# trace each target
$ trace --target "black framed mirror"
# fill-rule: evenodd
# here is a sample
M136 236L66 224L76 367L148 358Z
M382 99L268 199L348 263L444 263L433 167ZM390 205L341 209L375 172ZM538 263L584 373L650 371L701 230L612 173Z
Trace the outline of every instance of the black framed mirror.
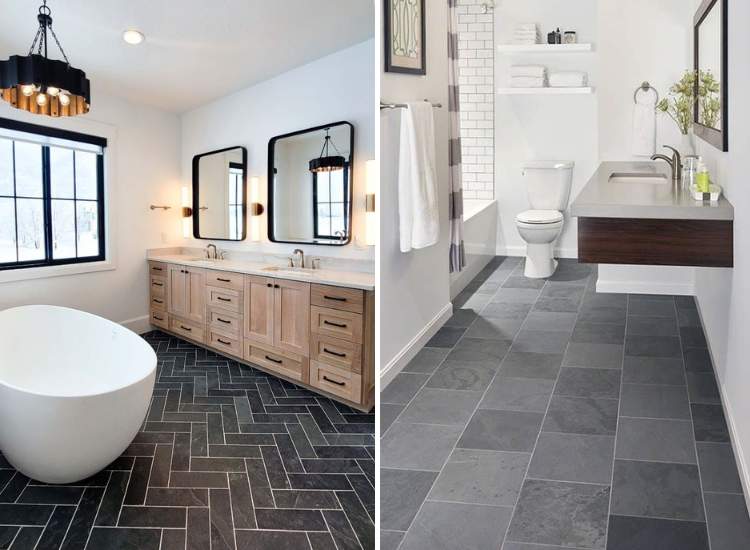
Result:
M192 170L193 180L193 234L196 239L239 241L246 239L247 201L247 151L245 147L235 146L193 156Z
M722 151L728 151L728 50L727 37L728 27L727 0L703 0L694 17L694 47L695 99L693 119L695 135Z
M268 239L273 242L342 246L351 242L352 210L354 126L345 120L273 137L269 142L268 153Z

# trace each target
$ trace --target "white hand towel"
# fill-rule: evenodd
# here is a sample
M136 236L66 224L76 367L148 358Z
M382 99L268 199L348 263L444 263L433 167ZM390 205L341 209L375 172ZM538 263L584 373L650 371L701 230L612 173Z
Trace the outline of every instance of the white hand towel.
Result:
M633 128L632 149L633 155L638 156L650 157L655 153L656 139L656 107L654 94L637 94L634 108L633 119Z
M588 80L587 73L575 71L563 71L550 73L548 78L550 87L582 87L587 85Z
M537 88L546 87L547 83L545 78L541 77L529 77L517 76L515 77L511 77L510 82L510 87L527 88Z
M432 105L428 102L409 102L401 115L399 164L399 214L400 248L401 252L428 247L438 242L439 234L439 205L436 172L434 117Z
M537 65L513 65L510 69L510 73L512 77L532 77L543 78L547 75L547 70L545 66Z

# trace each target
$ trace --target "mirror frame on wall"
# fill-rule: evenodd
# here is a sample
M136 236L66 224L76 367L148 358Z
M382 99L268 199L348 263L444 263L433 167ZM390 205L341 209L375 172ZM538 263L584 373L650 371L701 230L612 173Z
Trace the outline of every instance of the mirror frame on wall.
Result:
M354 151L355 129L353 124L347 121L338 121L272 137L269 141L268 148L267 207L267 223L268 237L271 242L301 245L306 244L324 246L344 246L350 244L352 240L352 234L353 222L352 218L354 190ZM348 177L350 193L348 204L347 219L348 226L345 240L333 241L317 241L314 236L311 241L293 241L277 239L274 233L274 197L275 173L275 144L279 140L307 133L321 131L341 125L349 126L350 132L350 137L348 167Z
M697 77L700 66L699 51L699 27L711 10L718 7L721 11L720 17L721 25L721 72L718 76L720 80L721 122L721 128L717 129L701 124L700 119L699 104L696 99L693 109L694 134L725 153L729 147L728 119L728 27L727 0L703 0L694 17L694 31L693 35L694 57L694 69ZM698 87L698 81L696 77L695 90L695 96L697 99Z
M193 232L194 238L204 240L237 242L244 241L247 237L247 165L247 148L240 146L232 146L209 152L198 154L193 157L192 166L192 187L193 203L192 210ZM200 236L199 214L200 212L200 202L199 161L203 157L237 149L241 149L242 153L243 176L242 181L242 218L243 218L241 239L227 239L212 237L206 237Z

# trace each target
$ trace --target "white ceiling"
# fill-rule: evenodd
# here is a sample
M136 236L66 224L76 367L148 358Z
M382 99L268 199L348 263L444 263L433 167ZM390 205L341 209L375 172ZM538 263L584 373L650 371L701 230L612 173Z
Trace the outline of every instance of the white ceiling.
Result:
M374 32L373 1L367 0L49 0L56 33L72 65L85 71L92 83L92 103L98 90L174 112L183 112L372 37ZM0 0L0 60L12 55L27 53L37 28L36 16L39 0ZM147 40L137 47L126 44L120 36L125 28L136 28L145 34ZM49 57L62 57L53 47Z

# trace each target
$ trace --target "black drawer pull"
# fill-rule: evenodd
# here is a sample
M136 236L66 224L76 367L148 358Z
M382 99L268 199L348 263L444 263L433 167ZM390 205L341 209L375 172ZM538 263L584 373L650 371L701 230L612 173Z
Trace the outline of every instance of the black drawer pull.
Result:
M345 353L340 353L333 351L330 350L324 347L323 350L324 352L334 356L341 357L346 357L347 354Z
M278 364L283 364L283 362L282 360L278 360L268 356L269 355L265 355L265 359Z
M273 284L269 283L267 283L267 287L272 288L273 286Z
M333 322L326 320L324 320L323 323L327 325L333 326L339 328L347 328L347 325Z
M277 289L280 288L280 285L276 284L273 285L275 289L276 287Z
M163 286L163 283L153 282L151 283L155 286L159 286L159 287Z
M324 295L324 299L335 301L344 302L348 301L346 300L348 299L341 297L336 297Z
M224 298L219 296L217 299L218 300L226 302L231 302L232 300L228 298Z
M158 299L154 298L153 300L155 303L162 304L163 302L163 300Z
M180 325L180 329L181 328L189 332L193 331L192 330L192 328L186 327L184 325Z
M152 267L152 270L157 271L162 271L164 270L160 267Z
M153 318L160 321L164 321L164 319L160 317L156 316L158 315L153 315Z
M227 345L231 345L231 342L230 342L217 338L217 341L222 344Z
M217 276L217 281L228 283L232 281L230 279L218 278Z
M344 382L340 382L330 379L326 376L324 374L323 379L326 381L333 384L340 386L344 386L347 384Z
M223 323L227 324L231 324L231 321L230 321L220 318L217 317L216 320Z

